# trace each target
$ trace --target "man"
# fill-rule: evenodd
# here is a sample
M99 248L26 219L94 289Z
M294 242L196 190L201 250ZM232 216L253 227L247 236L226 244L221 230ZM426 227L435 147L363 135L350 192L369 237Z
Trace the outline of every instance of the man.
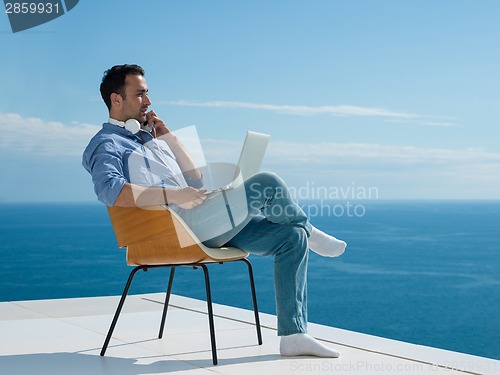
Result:
M300 207L291 199L287 185L274 173L262 172L251 177L237 188L225 192L224 199L232 200L231 211L237 219L230 228L220 229L220 224L228 214L217 208L217 201L223 198L222 194L212 199L203 188L203 178L202 173L180 141L155 112L147 110L151 104L143 69L136 65L118 65L106 71L100 87L102 97L109 110L109 120L92 139L83 154L83 166L91 174L98 199L107 205L129 207L161 205L166 204L180 215L197 236L208 246L234 246L255 254L274 257L274 278L281 356L310 355L324 357L339 357L339 352L323 345L307 334L307 291L306 280L309 249L328 257L340 256L344 251L347 244L313 227ZM151 133L133 126L137 122L151 127Z

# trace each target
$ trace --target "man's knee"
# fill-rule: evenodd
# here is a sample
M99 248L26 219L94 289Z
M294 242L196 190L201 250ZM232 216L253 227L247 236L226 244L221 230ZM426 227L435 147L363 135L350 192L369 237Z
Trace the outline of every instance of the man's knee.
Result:
M295 249L297 251L303 252L307 250L307 234L304 228L294 226L285 226L283 227L285 238L286 238L285 243L286 247Z
M256 182L260 182L261 183L265 186L272 186L283 183L283 181L276 173L267 171L261 171L263 172L259 172L253 176L252 177Z
M285 182L274 172L266 172L260 172L256 174L246 181L246 187L253 192L266 192L269 190L274 192L279 191L284 193L287 189Z

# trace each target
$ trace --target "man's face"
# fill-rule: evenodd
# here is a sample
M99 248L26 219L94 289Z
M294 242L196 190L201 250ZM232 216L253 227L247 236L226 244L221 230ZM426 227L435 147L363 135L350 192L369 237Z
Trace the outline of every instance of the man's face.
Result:
M129 119L135 119L142 123L142 122L146 121L146 112L151 103L148 96L148 87L143 76L139 75L127 75L125 82L125 96L123 99L121 110L122 119L125 121Z

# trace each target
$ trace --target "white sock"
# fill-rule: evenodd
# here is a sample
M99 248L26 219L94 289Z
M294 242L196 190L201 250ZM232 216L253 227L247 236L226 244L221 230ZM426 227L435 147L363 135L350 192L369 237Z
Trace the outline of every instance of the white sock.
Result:
M340 356L339 352L333 349L328 348L312 337L304 333L300 333L287 336L282 336L280 343L280 354L283 356L314 356L328 358L336 358Z
M310 237L308 239L308 245L311 250L323 256L328 257L337 257L344 253L347 243L323 232L313 226Z

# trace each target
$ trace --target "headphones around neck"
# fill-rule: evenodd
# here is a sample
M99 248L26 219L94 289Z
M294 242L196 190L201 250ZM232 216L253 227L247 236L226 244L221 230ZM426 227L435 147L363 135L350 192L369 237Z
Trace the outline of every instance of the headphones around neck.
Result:
M125 129L129 131L134 134L138 133L141 129L140 122L135 119L130 119L125 122Z

